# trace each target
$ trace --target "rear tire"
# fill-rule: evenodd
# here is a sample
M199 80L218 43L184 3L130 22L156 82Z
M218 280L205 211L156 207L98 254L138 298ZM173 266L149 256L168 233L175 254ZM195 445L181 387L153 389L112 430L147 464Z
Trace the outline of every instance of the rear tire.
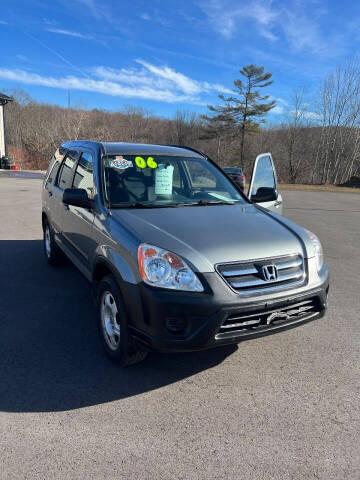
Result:
M54 233L48 221L45 219L43 226L43 243L45 258L49 265L54 266L61 264L64 258L62 251L60 249L56 243L54 237Z
M113 362L121 366L126 366L138 363L146 358L147 352L141 349L129 334L128 327L128 319L120 290L115 278L111 275L107 275L101 281L97 288L97 299L99 315L98 328L99 326L99 334L104 348L107 354Z

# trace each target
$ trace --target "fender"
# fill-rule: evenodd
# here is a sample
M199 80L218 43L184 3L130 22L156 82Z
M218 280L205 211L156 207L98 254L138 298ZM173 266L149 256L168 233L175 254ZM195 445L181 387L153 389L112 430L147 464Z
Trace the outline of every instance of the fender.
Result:
M132 284L137 284L141 279L136 279L133 270L129 264L118 252L107 245L101 245L96 249L92 272L93 272L93 280L97 281L94 275L97 268L101 263L108 268L112 272L119 282L126 282Z

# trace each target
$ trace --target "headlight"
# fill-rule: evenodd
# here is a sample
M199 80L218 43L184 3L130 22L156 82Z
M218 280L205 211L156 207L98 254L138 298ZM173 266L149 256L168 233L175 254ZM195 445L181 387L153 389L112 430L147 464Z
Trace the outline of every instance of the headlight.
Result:
M150 285L165 288L187 291L191 291L202 292L204 289L199 279L189 266L179 257L173 253L152 245L144 244L140 244L138 251L138 258L139 270L143 281Z
M323 257L323 251L322 246L319 239L318 238L314 233L308 230L307 231L308 235L314 247L315 256L317 268L318 271L320 271L322 267L324 262Z

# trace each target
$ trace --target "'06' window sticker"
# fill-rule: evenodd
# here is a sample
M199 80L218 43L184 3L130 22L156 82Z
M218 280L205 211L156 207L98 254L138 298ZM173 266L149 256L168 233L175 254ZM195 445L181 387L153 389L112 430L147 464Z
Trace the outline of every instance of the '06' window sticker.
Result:
M138 167L143 169L147 167L155 169L159 166L157 164L153 157L148 157L146 161L142 156L138 156L135 158L135 162Z

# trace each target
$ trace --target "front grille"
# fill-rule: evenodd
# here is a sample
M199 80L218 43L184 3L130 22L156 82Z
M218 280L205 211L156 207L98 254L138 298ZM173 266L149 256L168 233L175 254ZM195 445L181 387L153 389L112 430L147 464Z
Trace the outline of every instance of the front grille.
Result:
M299 254L294 254L275 258L271 258L235 263L218 265L217 270L229 285L238 293L254 293L266 290L288 288L301 285L305 280L305 270L303 257ZM276 267L271 272L275 271L275 278L267 279L265 275L263 267Z
M291 303L281 306L275 307L275 306L254 310L248 313L243 312L231 314L227 317L221 326L216 338L221 338L222 334L226 334L230 332L240 332L253 331L268 327L277 325L285 322L298 320L311 317L319 313L321 309L318 297L314 297L303 301L295 300Z

